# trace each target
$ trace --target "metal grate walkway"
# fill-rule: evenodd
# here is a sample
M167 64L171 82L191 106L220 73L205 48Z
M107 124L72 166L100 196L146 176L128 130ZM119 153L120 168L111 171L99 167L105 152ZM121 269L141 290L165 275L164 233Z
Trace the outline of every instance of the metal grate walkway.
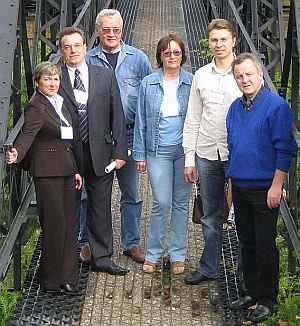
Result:
M89 271L89 267L85 266L80 263L78 264L79 274L79 281L78 286L79 292L77 296L69 296L65 294L59 295L55 295L44 293L41 289L37 281L37 267L39 263L41 251L41 244L39 239L30 264L29 271L24 282L21 298L18 303L13 317L10 321L10 325L79 325L81 317L85 293Z
M39 260L39 246L32 261L29 273L24 284L23 294L19 302L14 316L11 321L10 325L104 325L138 325L165 326L170 325L237 326L242 324L242 317L238 314L233 314L228 307L229 302L237 298L240 282L237 273L237 264L238 250L236 233L233 227L224 227L222 274L218 282L205 282L197 286L187 286L184 282L185 276L197 267L203 244L201 226L190 223L188 230L189 249L186 262L186 271L184 275L174 276L169 273L169 260L166 252L155 275L143 274L142 267L123 255L120 236L119 191L115 180L112 205L114 236L114 262L131 270L124 278L105 274L90 272L88 267L79 265L80 271L79 295L74 297L63 295L56 297L41 293L35 279L36 267ZM207 61L199 58L201 49L200 40L206 37L207 17L202 0L119 0L117 7L125 20L124 40L143 50L149 57L154 69L156 68L155 56L156 46L160 37L171 31L180 34L188 48L189 59L185 66L189 70L194 72ZM146 174L141 174L141 194L144 201L141 225L141 244L144 249L146 232L151 210L151 191Z

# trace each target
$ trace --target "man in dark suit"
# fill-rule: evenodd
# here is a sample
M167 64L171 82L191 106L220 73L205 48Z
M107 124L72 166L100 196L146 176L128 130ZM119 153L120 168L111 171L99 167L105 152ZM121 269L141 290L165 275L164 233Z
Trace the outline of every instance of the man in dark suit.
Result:
M59 41L60 51L66 64L62 67L62 78L59 93L64 99L65 104L72 116L74 133L74 151L80 173L84 177L88 196L87 212L88 211L87 225L92 255L91 268L95 271L108 273L114 275L126 275L127 270L116 265L111 259L113 251L112 221L111 214L111 196L113 177L113 173L105 174L105 168L113 159L116 164L116 169L120 169L126 162L128 154L126 131L126 124L124 116L117 82L113 71L105 68L87 65L84 58L86 51L85 36L81 29L73 27L68 27L60 32ZM78 206L81 201L78 197Z

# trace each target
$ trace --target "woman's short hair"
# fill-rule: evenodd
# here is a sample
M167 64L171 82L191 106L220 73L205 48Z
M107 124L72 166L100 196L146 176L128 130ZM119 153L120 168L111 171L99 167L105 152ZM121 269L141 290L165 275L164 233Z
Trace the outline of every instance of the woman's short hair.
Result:
M33 77L34 77L34 81L37 82L39 81L42 75L48 75L50 76L59 75L60 78L61 76L61 67L56 64L50 61L45 61L40 63L39 63L34 70Z
M158 66L159 67L161 68L163 65L161 58L161 56L162 52L169 48L170 44L171 41L175 41L179 46L181 50L182 54L182 60L180 64L181 66L186 62L187 58L185 50L185 46L180 36L172 33L171 33L162 37L159 41L157 47L156 54L156 58Z

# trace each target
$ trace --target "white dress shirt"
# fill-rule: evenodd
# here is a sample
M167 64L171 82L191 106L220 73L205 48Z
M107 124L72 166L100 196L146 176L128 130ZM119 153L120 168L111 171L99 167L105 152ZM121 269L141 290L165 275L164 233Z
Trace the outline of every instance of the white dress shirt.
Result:
M72 87L74 86L75 74L75 70L78 69L80 73L80 76L84 85L86 91L86 95L88 96L89 84L89 80L88 67L85 61L80 67L75 68L67 65L67 68L69 75ZM80 103L84 104L86 104L81 102L83 101L77 101Z
M187 113L184 126L183 135L183 144L185 155L185 166L195 167L195 153L201 158L211 160L218 160L218 152L222 161L226 161L228 157L227 141L226 120L227 113L230 105L234 100L242 95L234 79L231 69L225 72L219 71L214 61L202 67L196 71L195 76L192 83Z

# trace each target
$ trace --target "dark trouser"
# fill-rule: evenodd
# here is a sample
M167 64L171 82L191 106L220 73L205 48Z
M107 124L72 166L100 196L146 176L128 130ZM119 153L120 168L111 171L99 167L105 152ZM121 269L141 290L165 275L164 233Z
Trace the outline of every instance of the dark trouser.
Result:
M37 206L42 232L42 251L39 268L38 277L39 283L43 286L49 289L55 290L59 289L61 284L76 284L78 280L77 259L77 244L78 224L75 207L75 177L73 175L65 177L34 178L37 200Z
M111 265L111 257L113 253L113 235L112 226L111 203L112 186L114 174L110 173L103 176L97 176L94 170L88 142L87 144L83 144L83 153L84 157L83 166L83 175L87 192L87 221L86 219L88 233L88 237L91 248L93 260L93 263L99 266Z
M278 219L279 208L275 209L269 209L267 205L267 195L268 189L248 188L242 188L233 186L233 198L236 221L237 233L242 246L241 250L242 254L243 273L245 282L248 292L248 294L256 298L258 303L272 308L277 299L278 292L279 272L279 254L275 244L277 219Z

